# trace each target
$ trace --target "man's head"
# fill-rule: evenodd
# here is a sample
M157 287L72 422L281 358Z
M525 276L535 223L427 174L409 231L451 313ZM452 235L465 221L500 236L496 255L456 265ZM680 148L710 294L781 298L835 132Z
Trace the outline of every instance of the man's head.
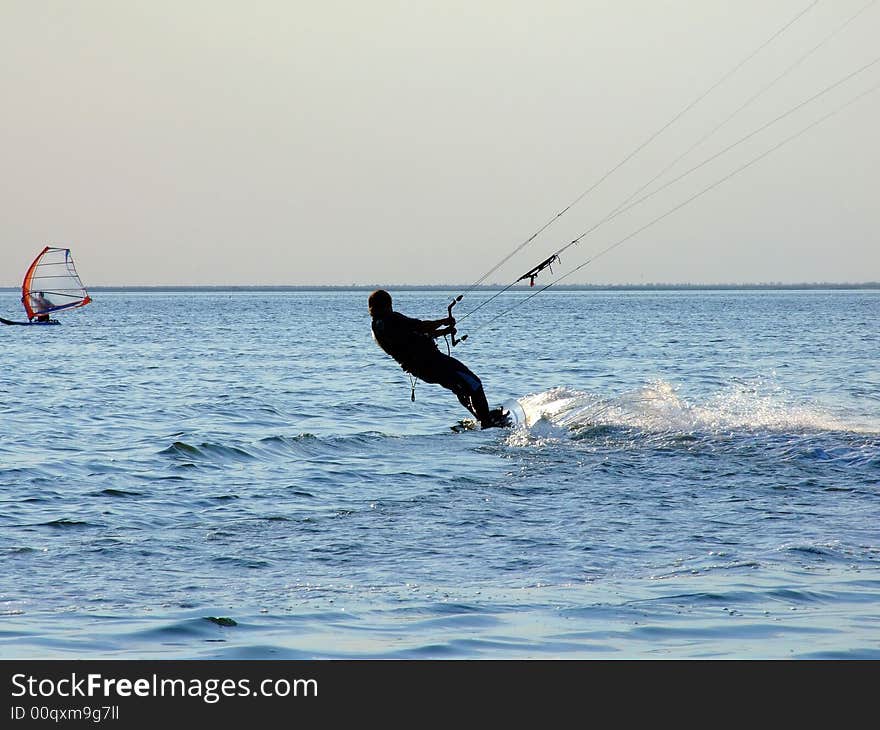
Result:
M392 311L392 299L390 295L387 291L379 289L371 293L368 299L369 310L372 317L382 316Z

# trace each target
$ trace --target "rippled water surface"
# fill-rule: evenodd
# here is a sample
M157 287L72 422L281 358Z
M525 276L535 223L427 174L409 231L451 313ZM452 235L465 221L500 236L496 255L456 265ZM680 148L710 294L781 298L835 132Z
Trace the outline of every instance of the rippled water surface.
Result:
M422 383L411 402L409 378L371 342L365 291L279 292L95 292L93 305L66 315L60 327L2 327L0 415L0 657L10 658L880 658L880 372L877 343L878 291L550 291L490 323L488 317L527 295L511 293L460 322L471 338L453 351L482 378L491 404L518 398L528 422L522 429L454 432L450 428L466 415L450 392ZM442 316L452 292L392 291L399 310L428 319ZM17 318L17 293L0 291L0 315ZM461 316L487 295L473 293L458 306Z

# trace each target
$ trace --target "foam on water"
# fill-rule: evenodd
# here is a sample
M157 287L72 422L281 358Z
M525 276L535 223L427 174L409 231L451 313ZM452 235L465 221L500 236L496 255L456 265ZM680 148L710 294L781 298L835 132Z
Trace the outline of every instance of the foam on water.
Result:
M606 426L635 428L646 432L713 433L736 431L818 432L841 431L875 433L868 424L848 423L816 406L789 403L780 392L763 392L761 385L734 383L701 402L691 402L680 396L675 387L668 382L656 381L641 388L612 397L561 387L526 396L517 400L523 414L519 422L520 430L514 437L523 437L523 427L529 436L541 439L567 437L587 429Z

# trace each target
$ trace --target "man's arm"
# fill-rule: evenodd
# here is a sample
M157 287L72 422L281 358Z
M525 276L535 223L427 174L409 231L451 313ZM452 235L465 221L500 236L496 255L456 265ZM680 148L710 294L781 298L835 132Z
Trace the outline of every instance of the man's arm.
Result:
M419 330L433 338L438 338L453 333L456 320L452 316L438 320L419 320Z

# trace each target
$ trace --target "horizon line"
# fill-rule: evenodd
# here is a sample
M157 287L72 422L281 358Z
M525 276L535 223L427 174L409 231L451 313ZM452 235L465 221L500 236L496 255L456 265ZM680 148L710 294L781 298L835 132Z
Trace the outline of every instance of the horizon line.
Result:
M525 284L512 286L499 284L483 284L476 286L456 284L415 284L385 283L381 284L123 284L87 286L87 291L110 291L114 290L129 291L229 290L296 291L319 291L323 290L346 291L362 291L379 289L400 290L447 290L492 291L505 290L530 291L534 289ZM679 290L698 289L702 290L795 289L880 289L880 281L862 282L792 282L690 283L686 282L672 283L659 282L608 284L553 284L551 288L559 290ZM21 286L0 286L0 291L19 291Z

